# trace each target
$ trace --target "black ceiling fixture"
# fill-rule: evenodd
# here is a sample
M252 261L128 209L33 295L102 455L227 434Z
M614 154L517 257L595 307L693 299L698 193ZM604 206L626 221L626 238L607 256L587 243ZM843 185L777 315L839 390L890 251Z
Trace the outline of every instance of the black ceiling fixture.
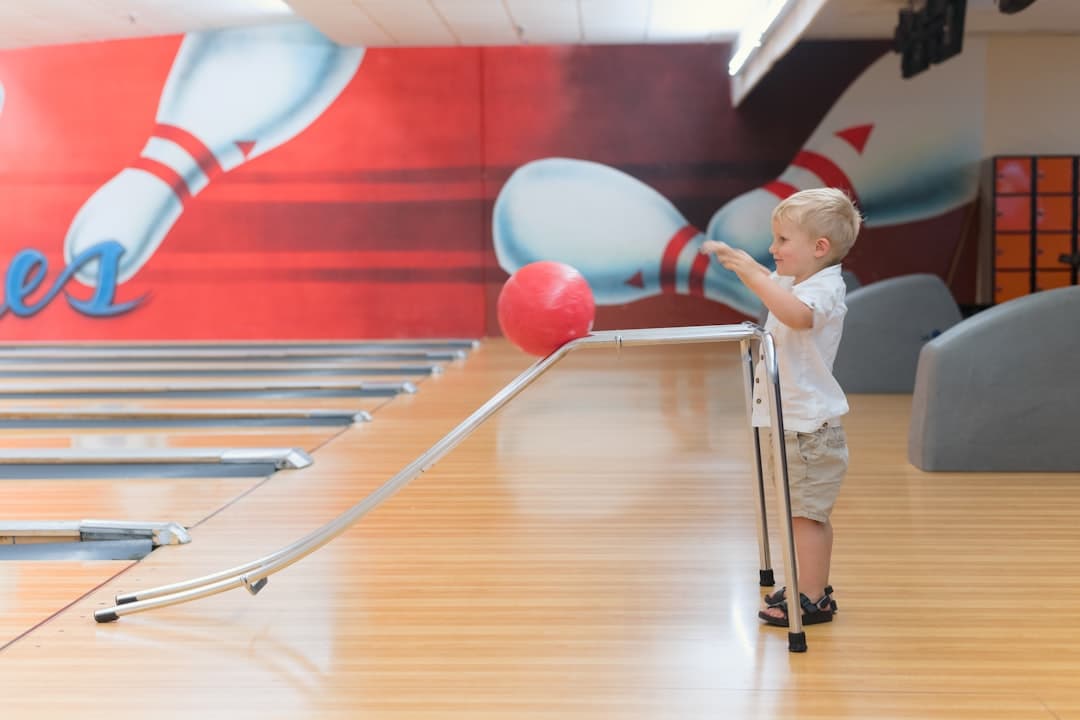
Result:
M995 0L996 3L1000 12L1007 14L1015 14L1025 9L1034 3L1036 0Z
M919 7L911 0L909 8L900 10L898 23L894 36L894 50L902 56L901 69L903 78L909 78L961 52L967 0L927 0Z

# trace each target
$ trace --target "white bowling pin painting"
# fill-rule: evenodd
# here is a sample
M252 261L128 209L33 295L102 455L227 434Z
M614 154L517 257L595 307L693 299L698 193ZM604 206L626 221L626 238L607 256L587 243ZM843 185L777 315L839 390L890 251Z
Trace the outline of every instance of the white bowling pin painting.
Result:
M123 248L117 279L121 283L133 276L153 255L183 211L185 205L218 176L290 140L304 130L330 106L355 74L364 54L363 48L338 46L308 24L283 24L190 33L185 35L162 91L153 132L138 158L102 186L86 201L71 223L63 246L67 262L103 241L117 241ZM82 265L75 278L92 287L99 277L96 261Z
M506 274L537 260L563 261L584 273L598 305L625 305L660 295L697 296L756 317L761 303L728 271L698 250L706 238L723 240L771 266L769 213L779 200L800 189L828 185L844 188L856 199L870 229L933 219L974 200L983 145L985 42L971 38L964 53L909 80L901 79L894 54L887 53L866 68L843 92L773 181L702 206L700 192L695 196L697 227L685 218L674 199L620 169L590 160L579 136L562 138L556 126L526 152L504 151L505 160L470 159L455 151L451 164L436 143L401 163L427 170L483 175L488 163L516 168L495 195L491 221L491 249ZM78 189L52 234L67 266L51 272L46 296L29 287L39 265L44 269L48 247L20 249L9 273L8 311L29 318L55 297L65 297L78 313L96 317L119 316L142 301L115 290L136 275L157 252L183 214L218 177L298 137L342 96L365 58L364 48L339 46L305 23L191 32L161 54L163 75L154 74L144 93L145 123L118 161L111 154L91 185ZM485 110L485 96L467 84L457 118ZM436 183L415 192L435 208L445 202ZM538 128L527 125L502 128L503 136L531 138ZM8 120L14 119L15 99L0 86L0 111L8 101ZM70 279L92 288L89 301L84 290L58 295ZM408 74L408 54L393 55L394 70ZM492 196L479 192L453 201L486 204ZM402 135L440 119L424 116L400 131ZM471 126L454 129L456 140L475 140ZM369 66L387 68L389 55L371 56ZM395 158L383 158L372 177L394 166ZM590 61L552 55L551 66L574 62ZM559 148L570 142L578 157L560 156ZM615 101L600 95L594 101L603 109ZM368 105L395 98L394 89ZM662 150L645 161L662 163ZM401 252L409 252L408 238L402 239ZM124 168L124 157L139 152ZM547 92L562 92L556 82ZM463 65L476 60L463 54Z
M689 225L672 203L653 188L616 169L582 159L546 158L519 166L502 188L493 209L493 240L500 265L508 274L533 261L554 260L573 265L588 279L598 305L620 305L663 293L703 296L753 316L760 311L760 302L729 272L697 251L706 236L742 248L769 267L770 213L779 200L802 188L837 186L851 193L864 215L867 229L933 218L972 201L976 196L982 143L985 44L975 39L966 44L965 53L910 80L901 79L894 54L888 53L865 70L840 97L788 166L775 180L727 201L716 211L703 234Z

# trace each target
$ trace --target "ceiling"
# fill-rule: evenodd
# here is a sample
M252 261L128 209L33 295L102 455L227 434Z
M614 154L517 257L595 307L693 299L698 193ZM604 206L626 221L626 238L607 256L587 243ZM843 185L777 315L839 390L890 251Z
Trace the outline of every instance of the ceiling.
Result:
M749 10L763 0L287 0L147 0L0 0L0 47L20 47L169 34L220 27L290 21L300 15L339 43L371 46L417 46L708 42L732 40ZM968 0L967 31L1080 33L1080 3L1075 0L1040 0L1018 15L999 14L993 0ZM899 9L909 5L909 0L829 0L809 27L805 36L823 38L891 37Z
M748 9L762 0L33 0L0 0L0 47L14 47L181 33L193 30L294 20L298 14L339 43L369 47L613 43L708 42L733 39Z

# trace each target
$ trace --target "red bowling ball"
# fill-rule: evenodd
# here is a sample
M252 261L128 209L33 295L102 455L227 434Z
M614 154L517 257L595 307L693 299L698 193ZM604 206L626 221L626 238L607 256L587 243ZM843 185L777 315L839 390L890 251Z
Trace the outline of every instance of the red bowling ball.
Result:
M519 348L527 353L544 357L569 341L585 336L591 331L595 314L595 305L592 292L585 278L573 267L553 261L540 261L523 266L509 278L502 288L497 301L498 321L504 335Z

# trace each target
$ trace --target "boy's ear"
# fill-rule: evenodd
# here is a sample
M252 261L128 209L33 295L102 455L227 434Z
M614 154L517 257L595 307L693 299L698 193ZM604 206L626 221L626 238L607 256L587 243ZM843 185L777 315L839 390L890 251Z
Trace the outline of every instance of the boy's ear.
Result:
M827 256L831 249L831 241L825 237L820 237L815 240L814 251L814 255L819 258Z

